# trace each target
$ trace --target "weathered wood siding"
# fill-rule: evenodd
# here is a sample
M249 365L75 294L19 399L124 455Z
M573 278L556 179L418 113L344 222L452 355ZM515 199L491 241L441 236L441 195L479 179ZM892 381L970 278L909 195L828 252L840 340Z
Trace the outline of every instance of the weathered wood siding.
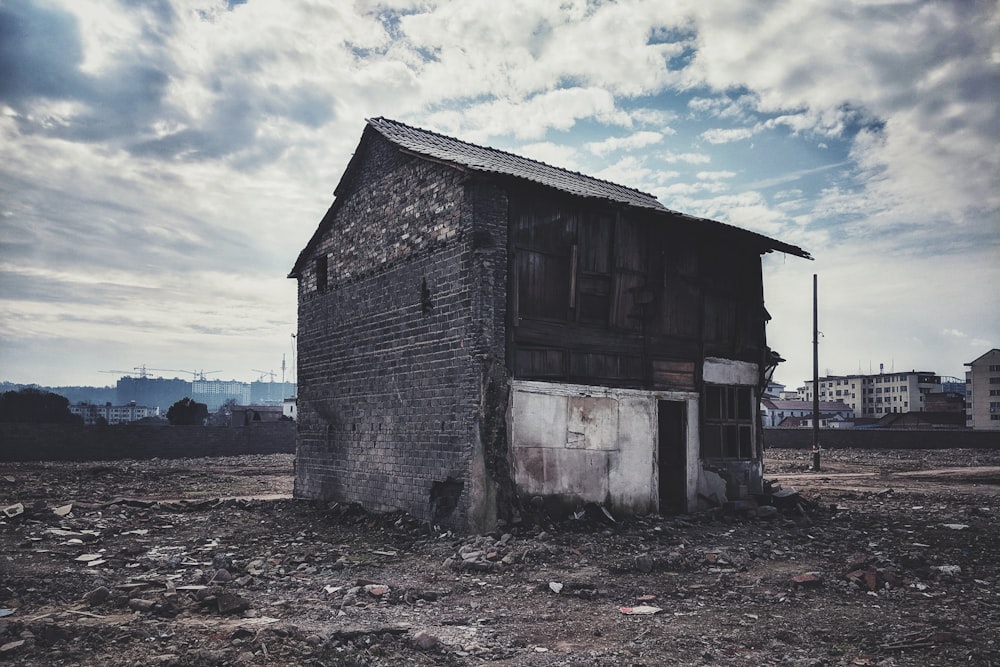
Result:
M699 231L693 221L667 215L597 206L585 201L526 188L513 191L510 197L511 317L509 357L514 378L602 384L610 386L658 389L691 390L700 387L699 368L706 355L760 363L765 354L763 294L759 253L731 241L717 231L710 239Z

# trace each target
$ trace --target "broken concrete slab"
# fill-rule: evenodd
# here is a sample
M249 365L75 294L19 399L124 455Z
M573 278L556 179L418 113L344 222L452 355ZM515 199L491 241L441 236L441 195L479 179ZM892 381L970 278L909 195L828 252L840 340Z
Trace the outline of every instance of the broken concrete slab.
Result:
M13 518L24 514L25 510L23 503L16 503L2 508L2 510L0 510L6 518Z

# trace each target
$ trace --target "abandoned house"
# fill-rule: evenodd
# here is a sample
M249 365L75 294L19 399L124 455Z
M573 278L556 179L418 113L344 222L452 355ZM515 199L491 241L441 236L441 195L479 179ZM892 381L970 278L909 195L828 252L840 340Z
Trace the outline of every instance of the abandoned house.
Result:
M403 509L420 518L464 530L484 530L530 504L568 511L596 502L618 516L690 511L760 492L762 481L762 429L756 405L779 356L767 347L760 255L774 251L809 258L800 248L733 226L668 210L650 194L382 118L371 119L336 189L334 200L288 276L298 280L298 433L295 496L357 503L374 510Z

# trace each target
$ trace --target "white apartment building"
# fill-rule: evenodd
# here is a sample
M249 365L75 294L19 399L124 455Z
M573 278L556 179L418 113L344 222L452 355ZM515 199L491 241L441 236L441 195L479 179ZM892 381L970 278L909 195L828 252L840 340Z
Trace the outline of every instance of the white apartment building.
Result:
M250 383L233 380L228 381L218 380L193 380L191 399L206 405L209 412L215 412L230 399L239 405L246 405L250 403L251 387Z
M819 378L819 401L841 401L850 406L856 417L871 417L878 418L891 413L924 412L925 394L942 391L941 377L931 372L912 370L908 372L881 373L873 375L828 376ZM807 381L806 385L799 389L801 400L813 401L813 381Z
M773 428L781 426L786 419L807 419L810 426L813 415L813 406L811 401L764 398L760 400L760 408L762 424L765 428ZM835 422L849 422L855 415L849 406L842 401L821 401L819 407L822 427L832 427Z
M1000 430L1000 349L994 348L973 361L964 364L970 368L966 373L966 425L975 430Z
M128 404L115 406L108 403L101 405L97 405L85 403L69 406L70 413L82 416L86 425L96 424L100 418L105 420L107 424L116 424L133 422L146 417L159 415L159 409L145 406L138 406L134 401Z

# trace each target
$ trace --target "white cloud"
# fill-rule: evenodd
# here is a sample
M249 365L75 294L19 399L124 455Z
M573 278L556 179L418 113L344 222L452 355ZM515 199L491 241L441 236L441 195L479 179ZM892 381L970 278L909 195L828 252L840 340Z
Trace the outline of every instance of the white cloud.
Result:
M649 108L632 109L629 113L635 123L649 127L654 127L666 134L674 134L677 132L669 128L669 124L677 118L676 113L665 110Z
M524 100L491 100L470 105L461 111L453 110L429 113L426 119L445 132L476 142L486 142L490 136L511 135L520 139L541 139L548 130L568 131L581 119L593 119L612 125L626 125L629 121L628 115L617 107L614 97L608 91L597 88L567 88L540 93Z
M599 156L603 156L609 153L625 150L630 150L658 144L662 141L664 135L662 132L640 131L624 137L611 137L599 142L590 142L584 145L589 151Z
M657 156L667 163L674 164L678 163L697 164L706 164L712 161L710 155L703 153L676 153L672 151L660 154Z
M995 3L917 3L890 5L822 3L785 3L779 8L745 4L695 8L699 49L686 75L691 83L703 82L718 90L741 86L755 91L758 111L780 113L764 126L786 125L796 132L813 132L822 136L842 136L849 122L881 126L877 135L863 134L852 155L865 167L885 175L869 185L874 198L891 198L899 207L899 218L966 217L969 201L993 213L1000 208L1000 153L984 149L1000 122L996 99L1000 89L1000 68L993 55L1000 26L1000 10Z
M625 156L613 164L608 166L593 173L590 175L613 182L644 190L648 189L646 183L655 179L656 171L646 165L642 159L634 156Z
M551 142L538 142L522 145L517 149L518 154L555 166L579 172L579 158L576 150L568 146Z
M736 176L736 172L728 171L701 171L696 174L696 177L700 180L713 180L730 179Z
M724 144L744 140L753 136L754 130L750 128L715 128L702 132L700 136L711 144Z
M958 299L944 267L957 265L997 282L1000 224L1000 152L993 150L1000 121L1000 8L993 2L934 3L708 3L625 0L615 3L364 0L355 4L252 0L231 10L224 0L124 3L112 12L98 0L57 0L4 6L23 20L22 31L10 34L0 66L0 138L5 150L0 176L4 229L0 244L0 271L4 270L2 368L59 356L68 369L80 348L95 354L101 335L117 344L101 354L120 355L121 329L159 355L187 354L193 345L235 361L238 336L196 336L194 328L254 332L255 342L239 341L249 355L285 346L295 318L294 283L283 277L320 218L368 116L388 116L653 192L672 208L741 225L801 245L822 259L770 272L769 290L793 290L818 267L857 331L831 323L827 344L846 371L862 357L908 356L933 369L933 352L967 361L1000 330L996 300L969 287ZM905 349L886 351L860 333L882 327L921 332ZM67 330L90 342L25 353L31 334ZM950 334L919 316L931 303ZM775 336L789 322L769 302ZM166 318L189 309L177 328ZM748 138L755 137L753 161L746 159Z
M753 95L745 94L734 99L727 96L705 97L694 97L687 103L694 117L710 117L745 122L753 118L755 110L759 102Z

